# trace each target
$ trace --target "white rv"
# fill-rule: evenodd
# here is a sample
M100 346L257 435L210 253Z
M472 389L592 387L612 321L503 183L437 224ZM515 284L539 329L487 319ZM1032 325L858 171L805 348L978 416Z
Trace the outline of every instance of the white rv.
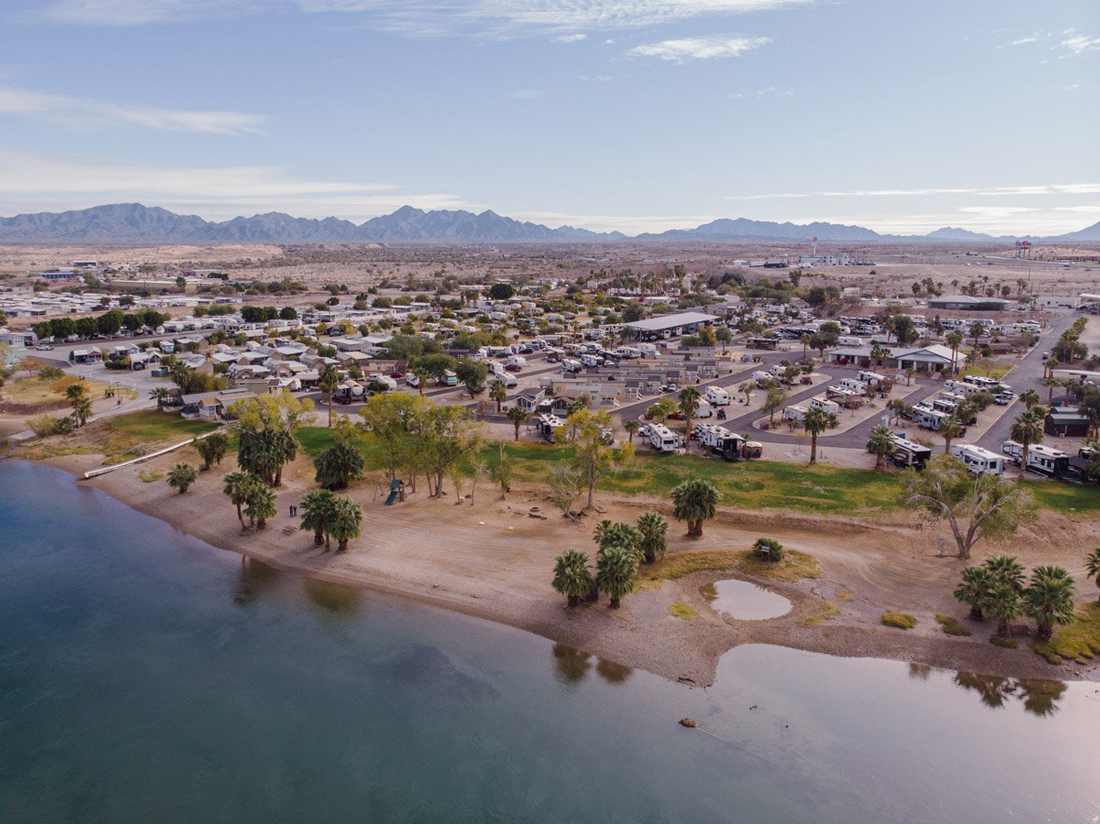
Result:
M951 446L950 454L965 463L969 472L978 475L988 474L993 475L1001 475L1004 470L1004 457L991 451L972 444L958 443Z
M814 397L809 400L809 407L821 409L828 413L835 414L839 414L840 410L840 406L835 401Z
M894 452L891 459L897 466L905 468L911 467L922 470L932 454L931 448L922 445L914 441L909 440L900 435L895 434L892 439L894 444Z
M871 371L861 371L857 373L857 378L860 382L874 386L876 386L888 380L885 376Z
M579 361L567 358L562 360L562 367L566 372L575 373L581 372L584 367L584 365Z
M665 453L673 452L679 449L681 445L681 440L679 436L662 424L655 423L651 423L648 428L649 439L651 444L658 452Z
M1062 451L1054 448L1038 444L1029 446L1025 470L1034 472L1051 477L1057 477L1066 473L1068 469L1069 455Z
M736 460L742 457L744 438L722 427L710 424L700 424L695 427L694 431L701 446L704 450L713 454L720 455L727 460Z
M731 402L730 395L725 389L714 386L708 386L704 396L706 401L713 406L728 406Z
M785 408L783 412L783 419L789 421L802 422L808 410L806 407L797 405L792 405Z

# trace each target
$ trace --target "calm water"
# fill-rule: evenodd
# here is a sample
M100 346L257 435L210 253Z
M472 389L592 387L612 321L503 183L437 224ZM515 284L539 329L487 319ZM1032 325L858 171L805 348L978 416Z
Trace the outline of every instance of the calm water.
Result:
M738 620L762 620L780 617L790 612L792 605L788 599L763 587L750 582L736 579L716 581L713 585L713 598L707 595L711 607L718 612Z
M873 660L848 660L759 646L735 649L723 659L716 687L697 691L579 653L526 633L380 596L308 583L194 541L48 468L0 462L0 820L126 822L308 821L915 822L1094 822L1100 814L1100 695L1097 684L1022 684ZM701 729L686 731L675 723L684 715L698 719Z

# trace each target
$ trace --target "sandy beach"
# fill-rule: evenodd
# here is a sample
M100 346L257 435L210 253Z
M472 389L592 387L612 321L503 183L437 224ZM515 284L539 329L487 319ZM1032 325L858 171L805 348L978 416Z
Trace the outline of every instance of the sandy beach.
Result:
M1027 648L1026 638L1015 651L988 644L993 625L965 620L966 609L950 596L963 562L938 554L949 547L947 535L904 513L867 519L722 509L701 539L689 540L678 522L670 524L669 557L695 551L747 550L758 537L767 536L814 556L822 567L820 577L789 581L756 578L739 570L703 571L644 585L613 611L605 601L572 609L549 587L554 558L565 549L580 549L595 557L590 531L598 519L631 520L650 508L671 516L668 502L598 496L599 511L577 525L549 508L538 489L514 489L505 500L487 483L456 506L453 489L444 499L430 499L424 491L409 495L407 502L386 508L378 479L358 482L348 493L364 505L363 534L345 555L314 546L311 533L299 531L288 510L312 485L312 465L304 456L289 466L278 494L278 513L265 530L242 531L234 509L222 492L222 476L233 469L233 458L203 474L189 492L180 496L162 480L142 480L182 459L199 463L191 448L83 482L213 545L324 580L395 594L517 627L620 663L701 687L712 683L721 654L742 643L767 643L846 656L880 657L997 675L1062 679L1098 676L1100 665L1050 664ZM1084 580L1083 549L1099 542L1096 525L1046 512L1006 544L979 543L974 559L1009 551L1026 564L1062 562L1078 579L1079 599L1091 597L1093 586ZM714 612L699 588L730 577L751 580L788 598L794 606L785 617L761 621L737 621ZM52 458L49 463L79 475L103 464L93 455ZM882 626L878 619L887 609L910 613L920 621L914 630L903 631ZM972 637L945 636L933 616L942 613L955 616L974 633ZM670 614L671 604L686 605L697 614L690 621Z

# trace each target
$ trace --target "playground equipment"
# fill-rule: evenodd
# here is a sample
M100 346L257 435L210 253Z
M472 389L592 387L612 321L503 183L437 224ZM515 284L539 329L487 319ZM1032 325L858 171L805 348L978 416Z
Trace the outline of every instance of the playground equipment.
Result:
M391 506L397 499L404 503L405 497L404 482L395 478L390 482L389 487L390 491L389 495L384 503L385 506Z

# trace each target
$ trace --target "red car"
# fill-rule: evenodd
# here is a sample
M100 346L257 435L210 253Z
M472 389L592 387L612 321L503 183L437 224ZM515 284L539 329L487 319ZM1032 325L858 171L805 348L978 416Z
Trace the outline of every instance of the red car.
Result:
M505 366L506 371L516 372L520 372L523 368L516 364L509 364Z
M389 377L396 379L400 379L404 377L404 373L397 370L395 370L389 373Z

